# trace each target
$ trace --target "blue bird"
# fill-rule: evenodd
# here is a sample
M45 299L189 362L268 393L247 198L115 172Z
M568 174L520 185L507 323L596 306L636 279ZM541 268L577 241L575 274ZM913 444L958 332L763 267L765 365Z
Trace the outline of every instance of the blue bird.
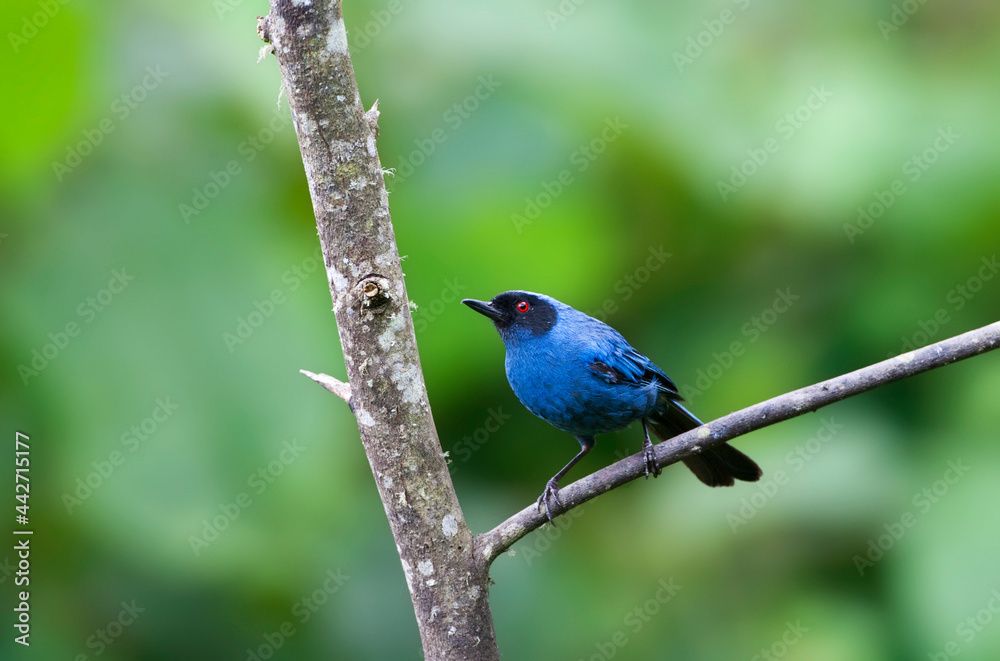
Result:
M703 425L684 405L675 385L659 367L635 349L612 327L548 296L524 291L509 291L496 295L490 302L468 299L461 302L492 320L506 348L505 373L516 396L529 411L559 429L575 436L582 450L549 480L537 503L551 522L553 506L562 507L558 497L559 481L594 445L596 435L621 430L640 419L644 433L643 449L647 477L661 474L654 460L649 427L663 440ZM705 449L682 460L698 479L708 486L733 486L734 480L757 481L763 473L754 461L726 443Z

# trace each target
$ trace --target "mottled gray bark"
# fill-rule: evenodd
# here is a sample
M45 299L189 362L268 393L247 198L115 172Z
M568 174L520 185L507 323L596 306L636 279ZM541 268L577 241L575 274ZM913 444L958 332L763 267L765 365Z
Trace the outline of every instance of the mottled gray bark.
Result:
M426 658L433 661L454 660L499 660L488 599L488 566L473 555L473 539L457 499L433 421L419 359L409 305L390 217L382 169L376 148L378 110L364 111L355 80L339 0L271 0L269 16L259 19L259 35L274 48L290 104L318 226L350 388L331 380L325 384L351 405L397 547L414 606Z
M1000 348L1000 321L990 325L965 333L823 382L781 395L719 418L700 427L654 445L654 455L657 465L661 467L677 462L702 448L728 441L761 428L804 414L883 385L995 349ZM645 464L642 453L637 453L560 489L561 514L601 494L645 475ZM476 537L476 551L482 562L489 563L519 539L544 524L547 518L533 505L517 513L495 528Z

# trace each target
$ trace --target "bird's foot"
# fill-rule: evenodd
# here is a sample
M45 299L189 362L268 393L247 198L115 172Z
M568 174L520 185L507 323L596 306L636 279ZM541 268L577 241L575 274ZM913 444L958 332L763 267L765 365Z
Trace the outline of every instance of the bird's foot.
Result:
M548 481L544 490L537 502L538 510L544 512L549 522L554 524L553 517L553 508L551 503L555 503L557 513L562 508L562 504L558 497L559 486L556 479L552 479Z
M644 434L643 445L643 455L645 463L645 476L647 480L651 473L655 479L662 472L656 463L654 457L653 444L650 438L648 426L646 419L642 419L642 425Z
M654 458L653 445L647 436L643 445L643 454L645 462L645 477L647 478L651 475L655 478L659 476L662 471L656 463Z

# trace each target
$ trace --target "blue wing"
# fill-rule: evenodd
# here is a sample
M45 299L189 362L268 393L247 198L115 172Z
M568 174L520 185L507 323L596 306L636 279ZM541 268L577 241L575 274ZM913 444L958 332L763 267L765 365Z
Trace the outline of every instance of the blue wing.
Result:
M601 340L595 344L589 364L590 369L600 378L609 383L644 387L651 383L673 400L682 400L676 386L666 374L647 357L635 350L617 331L602 323L603 329L606 329Z

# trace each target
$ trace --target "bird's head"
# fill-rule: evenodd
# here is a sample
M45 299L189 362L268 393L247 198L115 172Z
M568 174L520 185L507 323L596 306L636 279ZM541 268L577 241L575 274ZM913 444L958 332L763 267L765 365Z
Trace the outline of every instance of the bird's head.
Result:
M507 291L496 296L488 302L471 299L461 301L467 306L491 319L505 342L518 338L537 337L546 334L555 324L558 317L557 304L554 300L544 295L522 291Z

